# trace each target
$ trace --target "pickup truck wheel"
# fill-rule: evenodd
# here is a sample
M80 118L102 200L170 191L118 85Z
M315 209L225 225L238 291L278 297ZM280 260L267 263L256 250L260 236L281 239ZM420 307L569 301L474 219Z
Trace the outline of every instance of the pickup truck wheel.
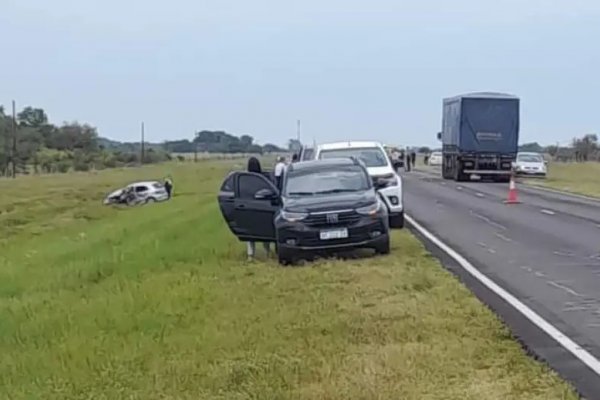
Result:
M401 212L401 213L389 216L389 224L391 228L396 229L403 229L404 227L404 212Z
M384 242L376 246L375 249L376 254L382 255L386 255L390 254L391 250L390 245L389 235Z
M293 265L295 261L293 257L287 252L278 247L277 250L278 261L280 265L285 266Z

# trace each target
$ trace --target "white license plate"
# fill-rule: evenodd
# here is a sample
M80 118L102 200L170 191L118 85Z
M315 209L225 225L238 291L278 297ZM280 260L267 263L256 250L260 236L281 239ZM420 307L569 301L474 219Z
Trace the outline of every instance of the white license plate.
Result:
M348 231L345 227L344 229L329 230L323 231L320 232L320 239L323 240L341 239L348 238Z

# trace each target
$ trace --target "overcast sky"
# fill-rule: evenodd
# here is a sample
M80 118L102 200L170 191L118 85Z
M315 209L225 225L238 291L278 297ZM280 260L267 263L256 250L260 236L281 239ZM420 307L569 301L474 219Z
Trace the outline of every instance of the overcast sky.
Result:
M80 120L97 126L101 135L120 140L137 140L140 120L146 121L148 140L159 141L190 136L198 129L220 129L237 134L252 134L258 141L282 144L295 135L297 118L302 120L302 139L324 141L343 139L372 139L403 145L436 144L435 133L441 129L441 98L470 91L503 91L522 97L522 141L567 142L575 135L600 131L600 1L594 0L417 0L413 1L391 0L167 0L2 0L0 7L0 35L2 39L0 102L6 105L14 98L20 107L27 105L44 107L53 122Z

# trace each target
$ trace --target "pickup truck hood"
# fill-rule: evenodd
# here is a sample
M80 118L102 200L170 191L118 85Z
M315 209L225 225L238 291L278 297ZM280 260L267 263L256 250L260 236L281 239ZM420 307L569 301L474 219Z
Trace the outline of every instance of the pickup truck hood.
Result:
M287 197L283 199L283 210L295 212L319 212L341 210L350 210L370 205L377 201L376 193L373 189L361 192L320 195L293 198Z
M372 177L377 177L392 174L394 173L394 170L389 166L385 166L381 167L369 167L367 168L368 174Z

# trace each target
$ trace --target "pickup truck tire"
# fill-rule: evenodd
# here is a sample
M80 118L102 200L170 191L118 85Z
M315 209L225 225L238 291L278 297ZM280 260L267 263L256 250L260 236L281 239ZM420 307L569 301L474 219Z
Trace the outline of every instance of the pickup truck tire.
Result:
M390 228L395 229L403 229L405 224L404 212L402 212L397 214L391 215L389 217L389 222Z
M295 263L295 259L287 252L278 247L277 246L277 251L278 261L280 265L285 266L293 265Z
M377 246L374 250L375 250L376 254L382 255L386 255L390 254L391 250L389 236L388 236L386 241L382 243Z

